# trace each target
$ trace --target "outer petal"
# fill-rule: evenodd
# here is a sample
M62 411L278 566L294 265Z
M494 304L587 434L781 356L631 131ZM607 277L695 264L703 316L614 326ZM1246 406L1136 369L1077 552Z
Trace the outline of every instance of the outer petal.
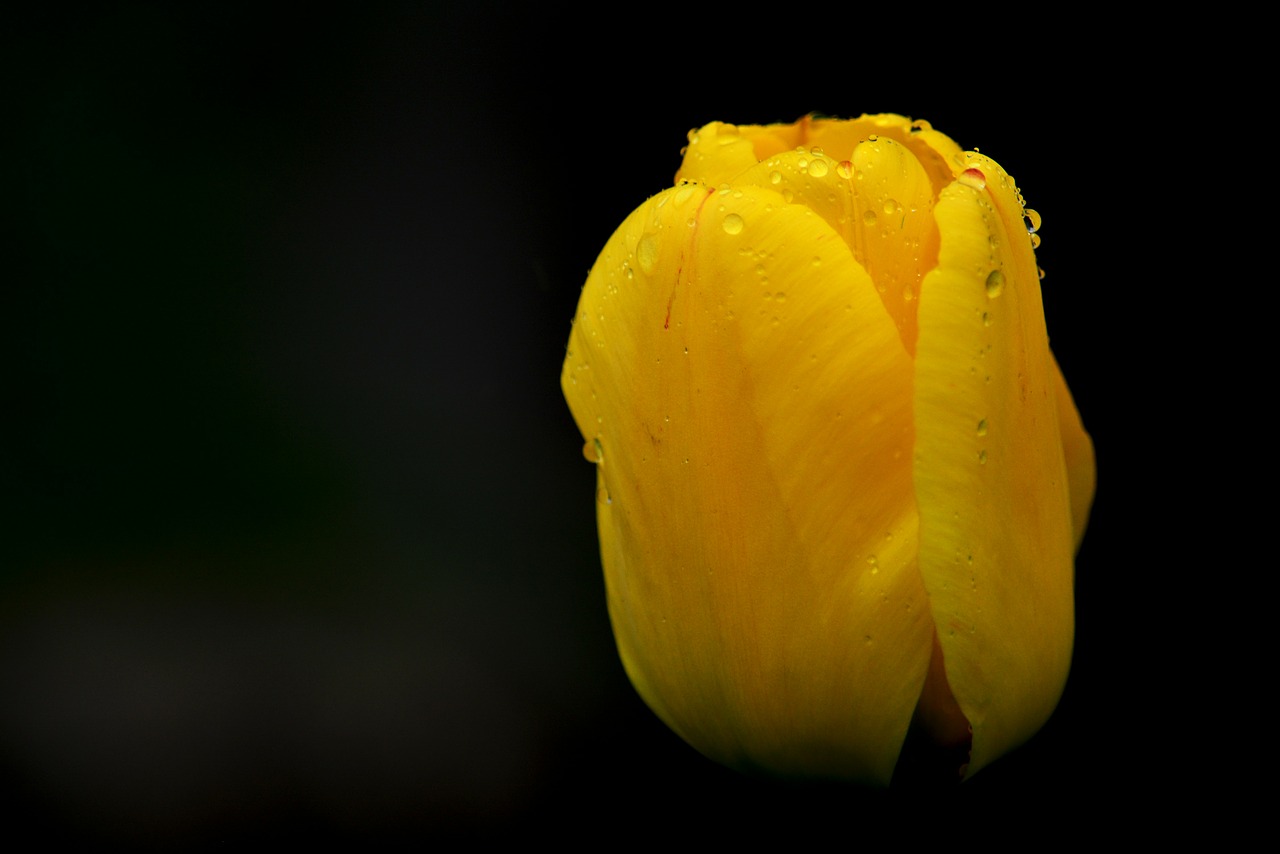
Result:
M1069 669L1073 636L1073 542L1071 501L1058 406L1057 371L1049 351L1035 263L1014 184L995 162L972 153L968 164L973 170L943 192L935 210L941 235L938 268L925 279L920 306L915 395L917 439L914 474L920 511L920 568L929 593L950 687L973 729L970 774L1026 739L1042 725L1057 703Z
M1055 360L1056 398L1070 490L1074 545L1078 551L1085 532L1096 487L1096 467L1094 449L1091 439L1084 429L1080 416L1065 380Z
M671 727L707 755L731 766L888 782L929 665L932 625L915 560L916 517L911 478L911 364L874 287L839 235L811 211L759 186L720 191L689 183L661 194L636 211L612 238L588 277L561 382L600 476L599 523L611 615L622 659L640 694Z

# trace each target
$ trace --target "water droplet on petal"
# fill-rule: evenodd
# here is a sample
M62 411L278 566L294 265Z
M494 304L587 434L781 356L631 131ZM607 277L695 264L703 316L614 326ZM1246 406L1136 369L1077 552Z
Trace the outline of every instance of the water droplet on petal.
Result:
M641 270L646 274L652 274L656 266L658 258L658 246L656 238L650 234L646 234L640 240L636 249L636 257Z
M1005 282L1005 278L1003 274L1000 270L996 269L991 271L986 279L985 285L988 297L993 298L999 296L1003 289Z
M776 185L781 182L782 176L780 172L775 170L770 173L770 179L771 183Z
M1028 233L1035 233L1041 227L1042 221L1041 215L1033 209L1027 208L1024 213Z
M986 436L988 429L988 421L984 418L979 421L977 425L977 436Z
M986 185L985 175L978 168L968 168L959 175L957 180L962 184L977 190L984 190Z
M877 220L877 216L874 210L868 209L863 213L862 219L865 226L872 227L876 225Z
M722 225L725 232L731 235L739 234L744 229L744 221L742 217L735 213L731 213L725 216Z
M597 464L603 463L603 456L602 445L598 436L583 445L583 456L589 462Z
M853 175L853 164L848 160L842 160L837 165L837 173L841 178L848 179Z
M985 465L987 461L987 453L985 449L979 451L978 457L978 461L980 465Z
M808 173L814 177L820 178L827 175L829 168L827 160L823 158L815 158L809 165Z
M1039 247L1041 243L1041 238L1039 234L1035 233L1030 233L1030 239L1033 250L1034 249Z

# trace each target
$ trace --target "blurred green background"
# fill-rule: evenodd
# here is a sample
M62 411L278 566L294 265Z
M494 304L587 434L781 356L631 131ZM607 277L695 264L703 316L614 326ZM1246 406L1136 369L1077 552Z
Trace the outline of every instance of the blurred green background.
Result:
M5 80L3 159L3 537L0 543L0 796L16 817L54 839L216 840L413 839L585 829L584 816L662 828L672 816L821 814L874 818L900 802L839 787L796 787L746 779L712 766L663 728L626 684L609 631L594 531L594 476L557 384L577 293L596 254L632 207L670 183L688 129L711 120L787 122L807 113L905 112L1000 160L1043 216L1041 261L1050 335L1098 450L1101 486L1079 567L1079 620L1076 665L1061 708L1038 739L971 781L962 798L1034 811L1111 804L1115 791L1159 780L1163 737L1143 705L1156 681L1135 625L1143 584L1110 559L1144 460L1143 439L1129 417L1145 367L1132 348L1132 296L1111 283L1140 281L1147 261L1115 250L1133 240L1134 223L1119 206L1117 167L1090 144L1092 132L1124 125L1138 79L1114 59L1116 87L1086 87L1067 74L1076 56L1026 55L974 25L927 52L886 36L867 54L847 45L751 49L712 31L593 25L588 38L572 29L569 8L395 4L323 16L283 6L99 6L27 13L0 34Z

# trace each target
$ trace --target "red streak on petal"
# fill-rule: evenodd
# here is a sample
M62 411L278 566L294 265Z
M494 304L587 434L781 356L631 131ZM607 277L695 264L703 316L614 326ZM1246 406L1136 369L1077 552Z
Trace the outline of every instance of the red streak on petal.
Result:
M671 312L676 290L683 272L684 256L683 251L677 273L676 280L673 284L666 306L666 313L663 326L664 330L669 329L671 316ZM707 188L707 194L699 205L694 217L694 223L690 240L690 246L696 240L698 228L700 224L701 212L706 202L715 192L713 188Z
M669 297L666 308L666 314L663 326L664 330L669 328L671 309L675 294L674 286ZM677 273L677 282L680 274L683 268L683 265L681 265Z

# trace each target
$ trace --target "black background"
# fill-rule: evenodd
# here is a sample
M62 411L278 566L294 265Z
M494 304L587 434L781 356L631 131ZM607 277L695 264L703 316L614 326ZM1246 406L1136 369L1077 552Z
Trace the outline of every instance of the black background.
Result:
M710 835L776 822L806 832L907 822L953 810L970 836L1010 815L1067 828L1133 812L1152 792L1173 793L1204 759L1186 691L1170 682L1169 641L1186 622L1163 603L1185 550L1159 544L1178 524L1150 509L1173 492L1146 423L1162 402L1168 355L1151 343L1165 324L1148 299L1158 265L1162 149L1145 130L1173 101L1130 35L1060 33L1050 54L1045 30L979 17L878 22L856 14L798 7L732 32L635 7L613 22L581 19L567 8L396 4L324 15L273 6L159 10L133 6L49 11L14 22L4 32L3 234L3 541L0 548L0 795L18 823L55 838L120 839L163 843L578 836L608 829L667 836L684 820ZM952 793L883 793L748 780L710 764L667 731L633 693L617 661L605 611L594 527L594 474L557 386L578 291L596 254L627 212L671 182L687 130L709 121L789 122L812 110L840 116L891 110L919 118L1003 164L1044 219L1039 257L1050 336L1097 449L1100 490L1078 564L1078 632L1073 672L1060 708L1038 738Z

